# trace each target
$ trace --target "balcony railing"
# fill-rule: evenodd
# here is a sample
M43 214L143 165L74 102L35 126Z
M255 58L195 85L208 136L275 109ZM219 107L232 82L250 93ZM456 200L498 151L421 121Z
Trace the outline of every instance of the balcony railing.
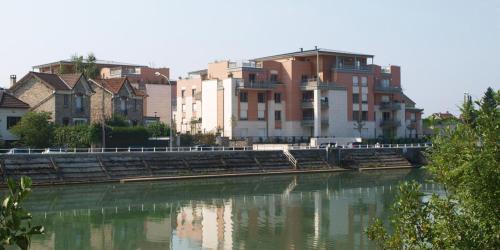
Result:
M277 82L265 81L246 81L242 79L236 79L236 84L237 88L244 89L274 89L278 83Z
M318 90L344 90L345 88L343 87L330 82L319 82L315 79L310 79L303 81L300 86L301 91Z
M373 70L373 66L371 65L337 65L333 67L332 70L342 72L358 72L371 73Z
M382 120L380 124L381 127L399 127L401 124L402 123L398 120L392 119L388 119L386 120Z
M310 109L314 108L313 100L302 100L302 105L301 105L303 109ZM324 109L328 108L329 106L329 104L327 100L321 100L321 108Z
M302 126L314 126L314 118L309 116L304 116L302 121L301 122ZM326 126L330 125L329 124L329 122L328 118L323 118L321 121L321 125Z
M394 93L398 93L402 91L402 88L398 86L392 86L388 85L376 84L375 87L375 91L377 92Z
M238 61L234 62L229 62L228 67L231 68L262 68L262 65L263 64L252 61Z
M382 102L379 107L380 107L380 110L400 110L401 108L401 104L396 102Z

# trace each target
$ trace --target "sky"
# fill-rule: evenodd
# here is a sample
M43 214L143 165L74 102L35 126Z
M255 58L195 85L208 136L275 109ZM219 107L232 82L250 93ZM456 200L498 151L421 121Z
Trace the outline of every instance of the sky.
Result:
M165 66L171 68L171 77L185 76L187 72L205 68L209 62L223 59L240 60L296 51L300 48L312 49L316 46L323 48L373 54L375 65L400 65L403 90L424 110L424 116L437 112L449 111L456 114L465 92L469 93L475 98L479 98L488 86L500 89L500 0L467 1L455 0L386 1L288 0L219 1L169 0L23 0L23 1L0 1L0 86L8 87L10 75L24 76L32 66L68 58L73 54L85 55L92 51L98 59L141 64L158 67Z

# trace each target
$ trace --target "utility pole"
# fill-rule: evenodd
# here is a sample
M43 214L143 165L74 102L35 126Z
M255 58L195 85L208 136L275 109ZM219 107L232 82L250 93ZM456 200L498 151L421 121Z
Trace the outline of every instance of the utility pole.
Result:
M155 72L155 75L158 76L165 78L170 87L170 117L169 136L169 140L170 150L172 150L173 142L172 143L173 137L172 138L173 128L172 130L173 123L173 116L172 97L172 85L168 77L163 74L162 74L159 72Z
M102 139L102 148L104 148L106 147L105 136L105 109L104 104L105 106L104 96L105 92L103 87L102 89L102 93L101 108L101 127L102 131L101 132L102 136L101 141Z

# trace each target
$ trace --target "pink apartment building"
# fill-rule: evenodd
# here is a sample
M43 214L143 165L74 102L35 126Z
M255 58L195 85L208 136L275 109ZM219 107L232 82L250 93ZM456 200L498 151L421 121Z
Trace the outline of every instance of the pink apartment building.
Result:
M172 104L172 100L176 100L176 86L174 80L171 87L164 76L156 76L154 72L159 72L168 78L170 72L169 68L153 68L143 65L118 62L111 61L97 60L96 64L100 72L99 79L127 78L134 87L140 89L145 93L143 109L144 119L145 122L156 120L170 124L171 116L170 108ZM62 60L60 61L34 66L33 69L42 73L50 73L59 74L61 71L68 72L74 71L74 63L70 60Z
M230 138L249 137L259 138L280 137L289 139L293 137L313 137L414 138L422 134L421 114L423 110L415 107L415 103L403 92L401 85L401 74L399 66L382 67L373 64L373 55L321 49L302 50L295 52L258 58L245 62L220 61L209 64L207 70L191 72L187 78L178 81L177 100L178 104L177 123L180 132L218 132Z

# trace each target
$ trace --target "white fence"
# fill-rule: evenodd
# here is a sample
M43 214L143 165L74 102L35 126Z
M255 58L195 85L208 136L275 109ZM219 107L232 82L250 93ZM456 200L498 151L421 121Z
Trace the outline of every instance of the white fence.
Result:
M285 150L284 145L275 145L272 147L262 147L264 146L256 147L249 146L241 147L231 147L209 146L199 147L201 146L189 147L143 147L113 148L48 148L44 149L22 148L0 149L0 154L61 154L66 153L70 154L97 153L123 153L132 152L136 153L139 152L143 153L170 152L197 152L224 151L251 151L274 150ZM286 149L291 150L325 149L331 148L350 149L362 149L385 148L419 148L432 147L432 144L428 143L419 143L415 144L376 144L350 145L333 147L315 146L299 146L289 145Z

